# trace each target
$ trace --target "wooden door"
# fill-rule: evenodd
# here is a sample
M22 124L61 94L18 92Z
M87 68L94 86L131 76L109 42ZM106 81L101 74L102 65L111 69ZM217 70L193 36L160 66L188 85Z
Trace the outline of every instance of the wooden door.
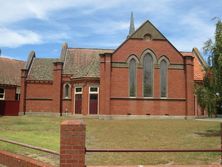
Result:
M90 94L90 104L89 113L92 114L97 114L98 112L98 94Z
M75 114L81 114L82 112L82 94L76 94L75 97Z

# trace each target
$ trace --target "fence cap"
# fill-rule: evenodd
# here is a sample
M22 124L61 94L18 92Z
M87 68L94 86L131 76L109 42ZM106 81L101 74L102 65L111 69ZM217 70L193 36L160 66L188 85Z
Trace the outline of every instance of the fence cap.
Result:
M61 125L85 125L83 121L81 120L66 120L62 122Z

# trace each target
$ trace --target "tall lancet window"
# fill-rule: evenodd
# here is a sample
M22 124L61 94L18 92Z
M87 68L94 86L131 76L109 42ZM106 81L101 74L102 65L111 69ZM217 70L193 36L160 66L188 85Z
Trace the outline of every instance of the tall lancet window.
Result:
M163 59L160 63L160 90L161 88L160 92L160 96L163 97L167 97L167 81L168 65L167 61Z
M136 95L136 61L133 57L129 62L129 93L130 97L135 97Z
M70 98L70 86L67 82L64 86L64 98Z
M153 95L153 57L148 53L144 56L143 61L143 96L146 97L152 97Z

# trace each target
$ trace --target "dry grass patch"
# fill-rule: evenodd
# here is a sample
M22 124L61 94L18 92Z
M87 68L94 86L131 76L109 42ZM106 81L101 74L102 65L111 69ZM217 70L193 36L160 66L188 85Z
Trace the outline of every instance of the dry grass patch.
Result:
M87 127L87 136L86 143L88 148L148 148L152 149L156 148L187 149L191 149L220 148L220 124L217 122L213 122L189 120L108 120L86 119L85 120ZM8 139L54 150L59 151L59 135L60 122L66 119L73 119L72 117L22 116L20 117L0 117L0 136ZM122 165L155 164L206 164L219 163L220 155L219 153L91 153L87 155L87 164L94 165ZM0 142L0 149L7 150L16 153L27 155L55 164L59 162L57 157L52 157L43 153Z

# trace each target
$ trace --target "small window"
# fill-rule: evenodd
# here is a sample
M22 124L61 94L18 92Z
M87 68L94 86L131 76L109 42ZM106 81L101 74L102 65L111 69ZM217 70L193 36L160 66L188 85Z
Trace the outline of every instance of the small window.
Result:
M3 88L0 88L0 100L4 100L5 92Z
M15 100L20 100L20 87L17 87L16 90L16 95Z
M70 85L69 84L65 84L64 89L64 98L69 98L70 96Z
M151 34L145 34L144 36L144 40L152 40L152 38Z
M82 94L82 88L80 87L76 87L75 90L75 94Z
M98 88L96 87L90 87L90 92L97 92L98 90Z
M98 93L98 87L90 87L89 91L91 92L89 93Z

